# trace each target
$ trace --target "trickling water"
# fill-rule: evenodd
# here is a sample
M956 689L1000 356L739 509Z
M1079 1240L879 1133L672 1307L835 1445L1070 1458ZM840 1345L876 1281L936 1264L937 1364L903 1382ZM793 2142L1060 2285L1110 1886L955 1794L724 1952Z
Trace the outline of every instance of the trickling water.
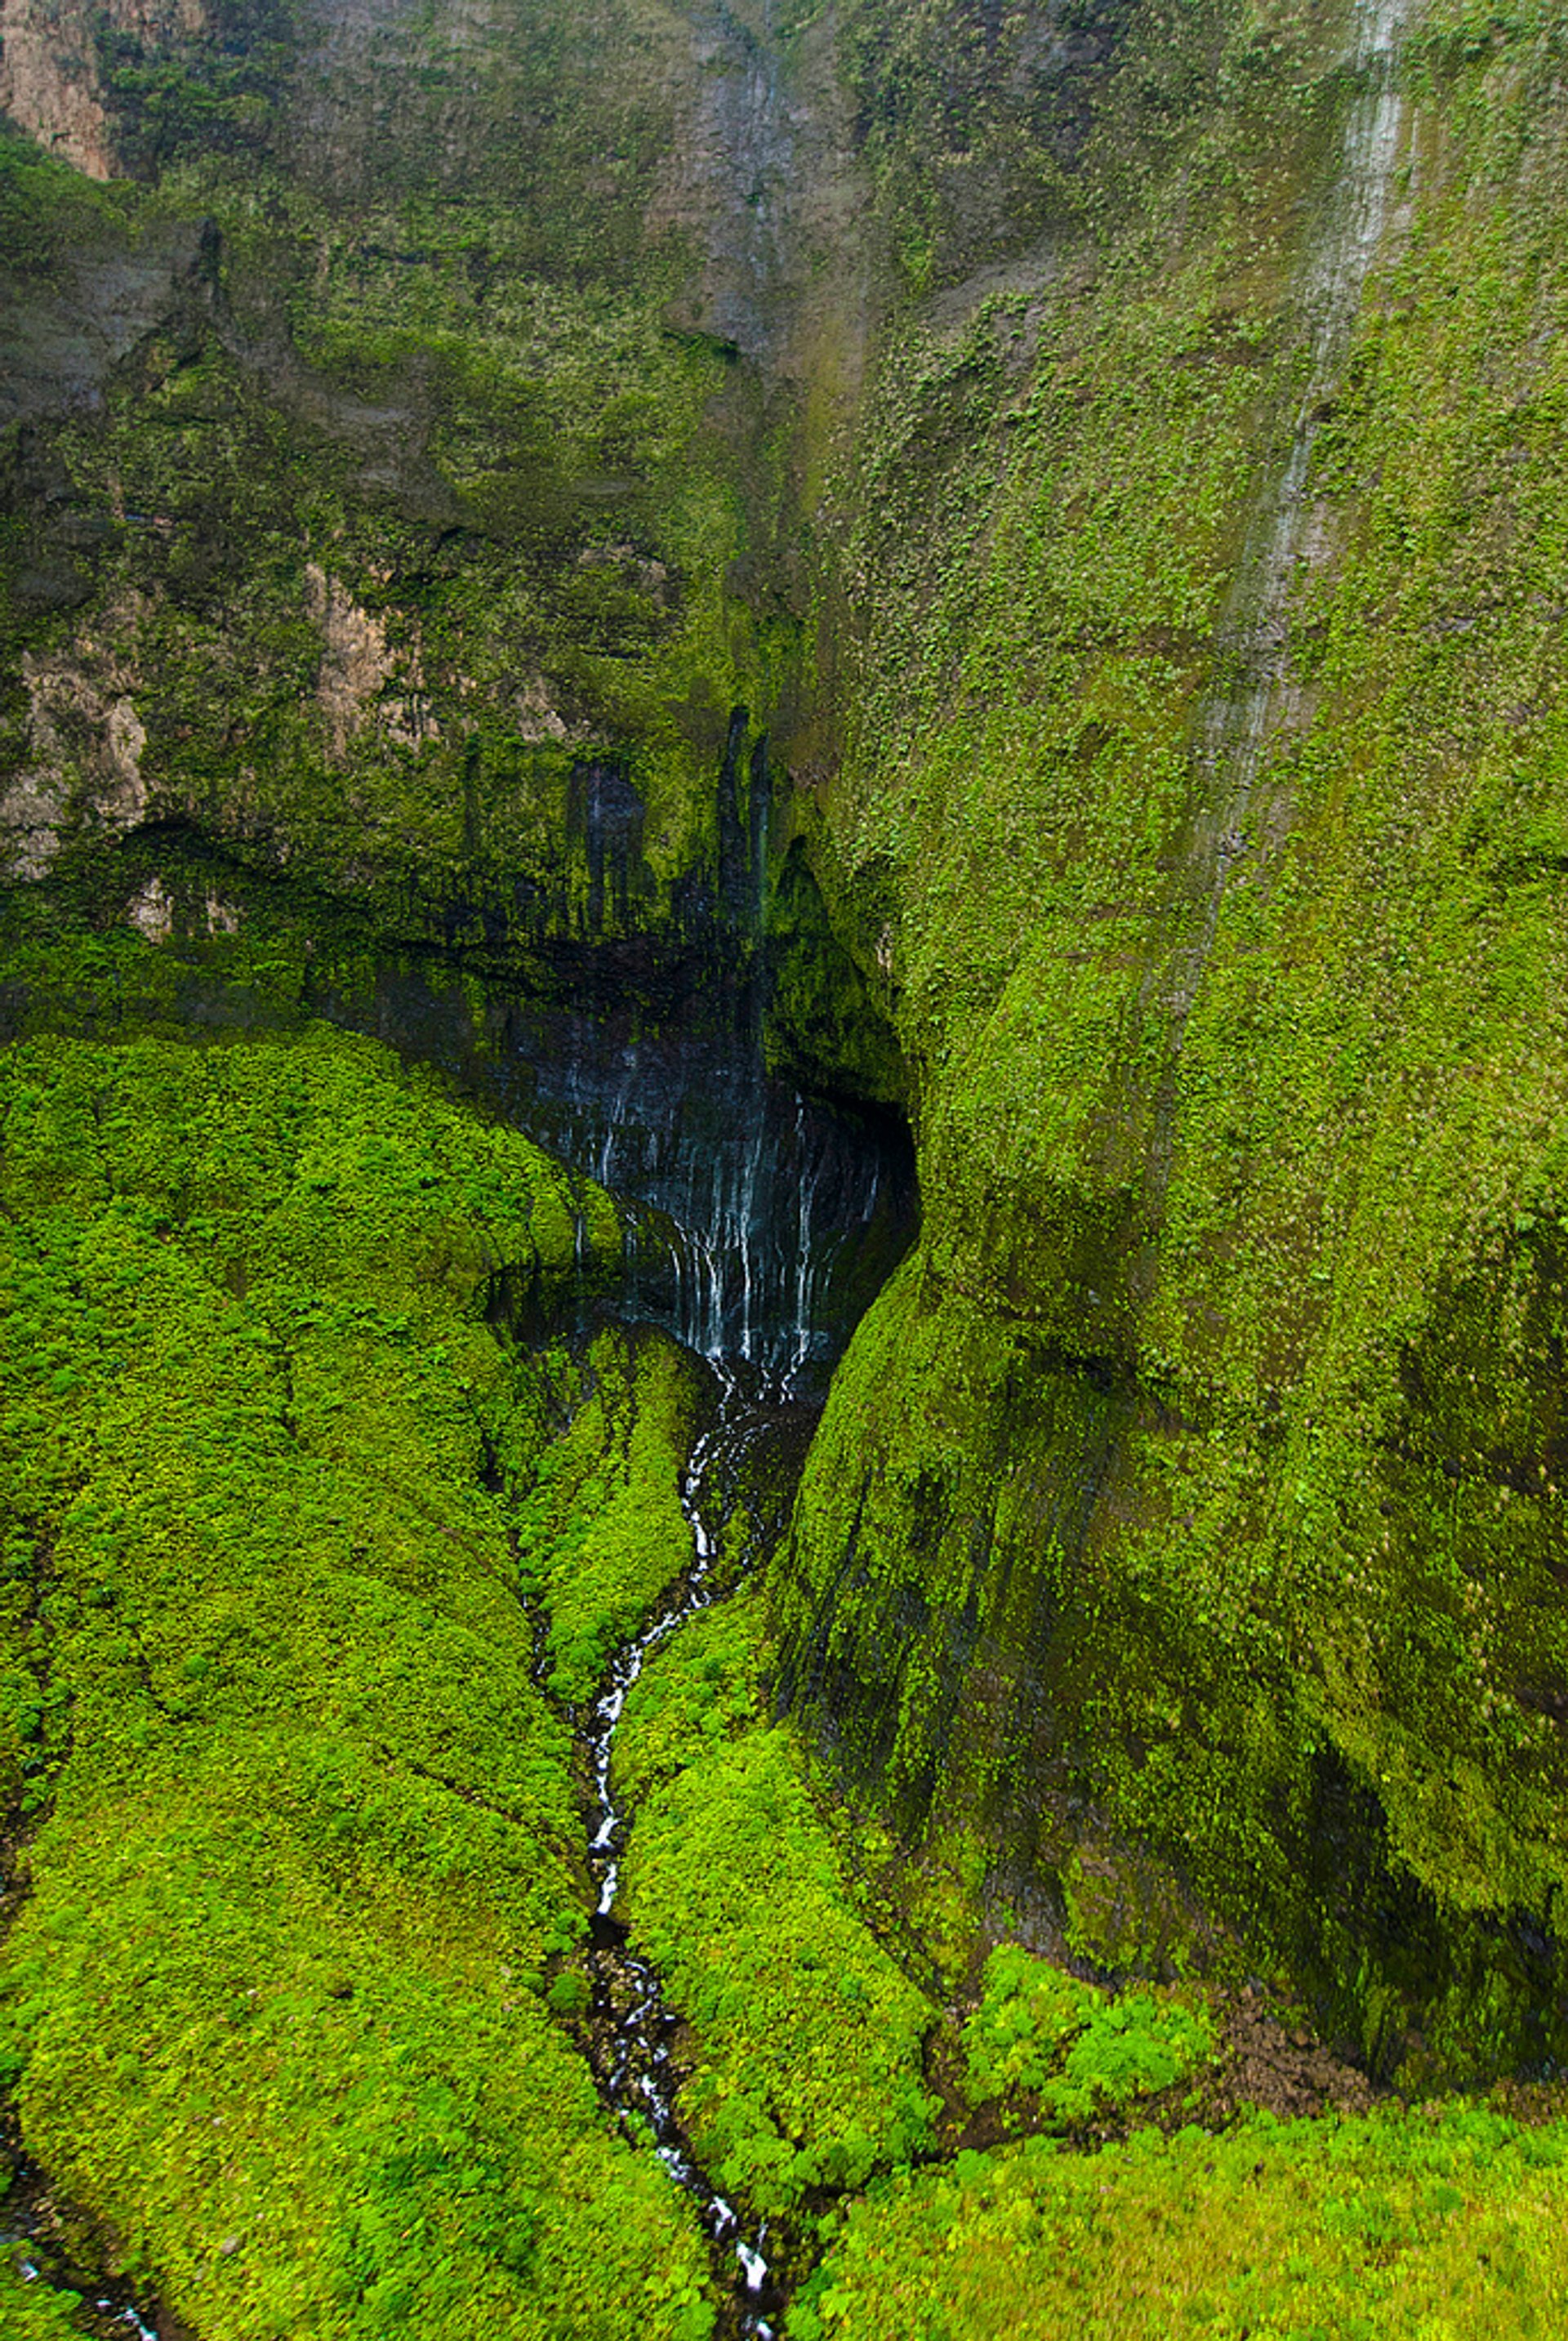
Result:
M630 1220L618 1316L659 1321L713 1366L721 1390L716 1425L694 1448L682 1479L682 1506L692 1540L690 1560L648 1623L614 1655L596 1698L576 1725L590 1785L586 1849L595 1901L587 1963L591 2000L584 2037L603 2098L629 2138L648 2139L674 2180L699 2204L725 2299L723 2332L742 2341L771 2341L784 2302L765 2225L749 2231L698 2162L677 2116L679 2019L667 2005L658 1972L632 1948L615 1912L628 1821L612 1791L615 1734L629 1695L652 1653L734 1583L714 1571L720 1501L755 1444L799 1433L858 1317L894 1266L913 1228L916 1182L904 1129L808 1098L767 1073L756 1017L738 1000L729 1025L637 1024L629 1014L516 1008L503 1056L514 1077L506 1110L539 1143L650 1216Z
M1249 844L1246 825L1270 746L1291 703L1287 614L1299 562L1307 550L1311 512L1305 491L1312 453L1347 357L1367 278L1388 226L1404 107L1394 72L1404 0L1358 0L1348 61L1359 85L1344 126L1339 167L1307 262L1302 299L1307 324L1308 369L1283 470L1258 508L1232 589L1230 624L1221 633L1225 685L1211 695L1199 725L1199 762L1214 782L1196 841L1197 858L1210 875L1200 930L1178 963L1171 997L1176 1045L1211 951L1230 869Z
M160 2341L156 2310L145 2310L125 2298L123 2292L106 2291L74 2265L54 2232L54 2216L40 2173L25 2161L18 2166L5 2199L4 2218L0 2222L0 2249L16 2249L15 2266L24 2282L82 2296L74 2321L82 2331L102 2336L102 2341Z
M620 1313L660 1322L694 1350L776 1397L818 1396L851 1327L894 1264L913 1223L914 1177L907 1134L888 1121L832 1106L767 1074L755 1034L634 1031L627 1019L557 1017L546 1048L531 1027L521 1036L508 1112L540 1142L618 1194L657 1213L663 1243L650 1243L647 1225L634 1231Z
M682 1479L681 1502L694 1543L691 1566L643 1630L617 1653L581 1733L592 1767L588 1864L597 1890L590 1966L593 2000L592 2054L602 2093L630 2137L645 2125L660 2158L677 2184L695 2197L720 2265L727 2256L734 2275L731 2332L750 2341L771 2341L779 2295L766 2256L767 2223L748 2233L734 2207L720 2195L696 2160L676 2115L678 2077L672 2048L680 2020L667 2007L657 1971L628 1947L625 1931L613 1917L628 1824L612 1790L613 1739L627 1698L651 1654L679 1629L722 1596L713 1572L717 1535L709 1515L709 1486L735 1469L749 1444L769 1434L769 1416L732 1377L724 1381L718 1424L694 1448Z
M914 1227L915 1187L911 1150L903 1126L812 1100L767 1073L754 1002L743 993L689 1021L641 1021L630 1011L511 1004L488 1059L504 1080L503 1110L540 1143L630 1205L624 1280L613 1305L620 1318L660 1322L713 1367L720 1391L716 1422L690 1456L680 1489L690 1554L652 1617L613 1657L596 1697L575 1725L590 1787L584 1848L595 1894L586 1964L591 2004L581 2034L605 2103L628 2138L647 2145L700 2207L724 2300L722 2332L739 2341L771 2341L784 2301L774 2266L779 2246L762 2224L750 2230L701 2167L678 2118L680 2019L666 2003L659 1973L630 1945L616 1908L629 1822L612 1789L615 1735L629 1696L652 1653L734 1584L733 1555L715 1571L723 1498L759 1443L798 1439L858 1317L893 1267Z

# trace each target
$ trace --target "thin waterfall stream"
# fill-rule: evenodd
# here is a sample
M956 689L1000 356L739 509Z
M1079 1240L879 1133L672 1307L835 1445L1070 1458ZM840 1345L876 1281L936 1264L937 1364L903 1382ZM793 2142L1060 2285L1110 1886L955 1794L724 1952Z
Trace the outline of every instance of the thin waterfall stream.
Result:
M1176 1143L1179 1071L1186 1029L1218 936L1222 911L1236 872L1256 842L1250 830L1262 821L1281 828L1280 810L1270 802L1269 763L1274 748L1300 714L1300 696L1292 673L1291 609L1301 565L1313 556L1315 516L1308 484L1314 451L1344 374L1368 280L1390 227L1405 117L1397 63L1408 0L1355 0L1345 68L1355 85L1341 131L1338 166L1305 253L1299 299L1305 329L1305 381L1294 404L1283 462L1269 473L1254 510L1218 628L1219 658L1196 718L1193 759L1200 780L1199 806L1186 857L1193 922L1159 976L1167 1031L1165 1068L1156 1090L1144 1197L1151 1223L1162 1214Z
M695 2196L714 2248L716 2270L730 2278L731 2313L727 2331L748 2341L772 2341L779 2289L770 2279L766 2222L750 2230L701 2168L677 2118L674 2042L680 2022L667 2006L658 1971L629 1947L625 1928L613 1916L629 1819L616 1801L612 1780L614 1737L629 1695L654 1650L733 1587L719 1588L712 1572L717 1537L706 1509L708 1486L751 1439L767 1433L764 1411L730 1379L724 1380L718 1421L694 1446L682 1479L681 1501L693 1539L693 1563L646 1626L617 1652L581 1729L593 1778L588 1859L597 1893L590 1960L592 1997L590 2053L604 2098L629 2136L650 2132L658 2157L677 2184Z
M1196 935L1177 960L1169 1004L1176 1050L1212 950L1230 874L1251 843L1247 832L1273 744L1294 709L1288 619L1300 562L1309 554L1313 515L1307 483L1313 453L1344 372L1368 278L1390 224L1404 111L1395 67L1406 0L1355 0L1347 67L1357 85L1342 130L1339 166L1307 253L1300 301L1305 322L1306 378L1295 405L1285 461L1258 503L1236 573L1220 636L1226 650L1220 682L1211 690L1198 721L1197 762L1213 784L1196 842L1196 858L1208 875Z
M632 1038L599 1030L568 1059L549 1059L531 1101L537 1134L620 1198L657 1212L672 1274L664 1280L641 1246L630 1248L620 1310L660 1322L709 1365L719 1384L716 1415L686 1459L680 1497L691 1540L690 1558L644 1625L615 1654L576 1728L589 1788L586 1854L596 1898L587 1962L591 2002L583 2038L604 2102L629 2139L648 2141L675 2182L695 2198L712 2246L725 2341L773 2341L784 2304L765 2222L751 2227L703 2169L678 2117L680 2017L669 2007L657 1969L632 1948L616 1908L630 1820L613 1785L615 1736L629 1697L650 1659L684 1626L739 1587L736 1570L715 1571L725 1500L751 1453L769 1442L802 1439L849 1330L912 1229L913 1170L902 1131L829 1107L767 1077L755 1035L737 1033L728 1048L708 1041Z

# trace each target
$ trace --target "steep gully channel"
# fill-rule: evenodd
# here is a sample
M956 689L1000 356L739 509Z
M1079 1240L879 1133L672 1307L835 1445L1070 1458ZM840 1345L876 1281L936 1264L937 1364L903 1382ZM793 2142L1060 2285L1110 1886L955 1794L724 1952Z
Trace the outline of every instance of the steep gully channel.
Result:
M485 1082L494 1102L549 1149L651 1214L629 1250L620 1314L657 1320L710 1362L720 1386L717 1420L690 1457L682 1489L693 1559L652 1619L616 1656L579 1729L591 1788L586 1850L594 1889L592 2061L607 2107L630 2135L647 2135L674 2179L696 2197L713 2245L727 2341L771 2341L779 2303L762 2231L749 2233L697 2163L676 2117L675 2018L653 1968L630 1949L614 1908L627 1824L612 1791L613 1736L628 1694L652 1652L719 1595L712 1569L717 1505L749 1447L811 1411L838 1350L908 1238L915 1196L907 1144L894 1131L809 1101L765 1075L755 1034L637 1033L629 1020L559 1010L529 1021L521 1043ZM1260 497L1231 601L1228 657L1201 718L1196 746L1208 810L1195 836L1201 902L1193 936L1167 974L1173 1063L1215 939L1224 894L1260 815L1270 747L1292 712L1286 626L1297 564L1311 551L1307 472L1322 418L1341 374L1366 281L1388 225L1403 118L1395 70L1401 0L1356 0L1348 62L1357 85L1303 284L1310 364L1283 465ZM85 2330L177 2341L173 2323L83 2277L48 2247L47 2197L40 2176L24 2166L5 2209L11 2239L35 2237L39 2278L86 2289ZM430 993L420 1001L382 1000L372 1022L414 1051L452 1061L452 1031L410 1029L446 1014ZM1162 1187L1172 1119L1168 1097L1157 1119L1153 1178Z
M712 1361L725 1381L719 1429L690 1459L683 1496L697 1553L692 1574L641 1634L619 1655L587 1724L597 1802L590 1859L599 1888L594 1991L612 2047L599 2074L604 2095L623 2120L636 2114L650 2124L661 2158L701 2204L722 2278L727 2253L738 2303L727 2331L759 2338L772 2334L765 2234L749 2235L693 2160L672 2110L672 2020L653 1971L627 1950L613 1916L623 1824L611 1791L612 1737L627 1695L650 1653L714 1597L709 1569L713 1529L705 1506L710 1474L727 1443L756 1436L765 1402L790 1400L829 1360L836 1345L825 1299L851 1228L869 1236L880 1173L873 1153L868 1193L808 1128L808 1108L799 1103L793 1159L729 1137L706 1165L707 1209L699 1210L657 1118L632 1121L622 1109L637 1083L634 1053L624 1060L630 1085L606 1114L613 1092L581 1050L564 1058L555 1106L576 1123L596 1092L601 1151L591 1166L602 1181L663 1206L680 1229L695 1230L678 1295L676 1331ZM1247 824L1268 812L1263 798L1270 747L1295 715L1287 620L1300 563L1313 552L1308 473L1315 441L1343 372L1366 284L1389 226L1404 111L1396 72L1404 0L1354 0L1346 63L1353 84L1334 177L1306 254L1301 291L1307 357L1305 384L1291 422L1284 463L1260 492L1223 629L1222 657L1195 740L1207 809L1194 841L1202 872L1196 928L1168 977L1173 1063L1213 945L1232 866L1248 847ZM726 1102L724 1128L762 1131L761 1091ZM1168 1168L1170 1100L1157 1115L1153 1177L1157 1190ZM811 1216L821 1194L829 1199L821 1231ZM628 1161L626 1132L635 1128L639 1160Z
M592 1979L590 2056L604 2099L630 2136L639 2121L652 2132L656 2151L675 2181L696 2197L712 2243L718 2280L730 2296L728 2332L771 2341L780 2296L765 2254L768 2239L765 2222L750 2230L698 2164L676 2115L675 2044L680 2021L668 2007L657 1971L629 1947L625 1928L614 1915L627 1821L616 1802L611 1777L615 1730L629 1694L649 1658L667 1639L719 1597L710 1569L715 1542L702 1507L707 1473L727 1449L754 1434L756 1409L727 1381L718 1428L697 1443L684 1476L681 1502L693 1534L694 1563L690 1572L642 1632L618 1652L581 1733L592 1762L593 1798L588 1861L597 1891L590 1962Z
M717 1414L687 1460L680 1498L692 1539L691 1560L642 1629L613 1657L599 1693L577 1726L591 1781L587 1860L597 1894L589 1960L592 2002L585 2032L600 2093L628 2136L649 2135L670 2176L697 2200L712 2245L726 2341L772 2341L782 2300L764 2226L750 2229L699 2164L676 2114L678 2020L655 1969L630 1947L616 1907L628 1822L613 1788L614 1735L628 1696L651 1655L734 1584L714 1571L724 1507L749 1464L763 1449L803 1446L835 1354L912 1229L913 1166L902 1130L813 1101L765 1074L756 1036L636 1038L600 1024L578 1030L571 1051L551 1052L522 1120L562 1157L658 1214L668 1240L667 1270L655 1246L630 1247L623 1311L654 1317L710 1363L718 1382Z
M612 1788L613 1737L627 1698L649 1658L680 1629L734 1587L734 1570L714 1569L725 1511L749 1467L803 1453L836 1355L912 1233L916 1195L911 1150L902 1124L812 1100L765 1072L759 1035L748 1020L691 1031L641 1027L610 1013L528 1011L502 1057L487 1061L480 1085L492 1103L572 1168L591 1176L630 1206L622 1289L594 1304L623 1321L654 1321L707 1361L717 1389L712 1416L687 1460L680 1494L692 1547L651 1618L612 1658L599 1692L575 1720L587 1796L584 1846L594 1893L589 1963L592 2005L581 2030L606 2108L630 2139L651 2144L673 2179L694 2197L711 2241L723 2341L773 2341L783 2297L763 2228L749 2229L700 2167L676 2114L678 2022L654 1968L631 1948L615 1904L629 1823ZM42 2282L84 2293L84 2330L145 2341L182 2341L182 2329L153 2303L74 2265L60 2242L44 2176L24 2161L0 2216L0 2242L21 2243L24 2265ZM400 987L355 1017L472 1081L476 1071L450 996Z

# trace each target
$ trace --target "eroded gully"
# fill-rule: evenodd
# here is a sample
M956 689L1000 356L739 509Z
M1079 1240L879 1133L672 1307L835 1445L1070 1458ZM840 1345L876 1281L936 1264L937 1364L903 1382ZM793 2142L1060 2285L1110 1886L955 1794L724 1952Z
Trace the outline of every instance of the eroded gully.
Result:
M650 1657L683 1626L735 1588L748 1557L718 1551L729 1491L763 1455L802 1452L829 1375L855 1322L911 1237L916 1204L912 1155L903 1126L809 1099L765 1073L756 1034L633 1036L612 1021L582 1019L529 1058L518 1058L517 1093L500 1101L508 1119L630 1206L624 1287L613 1307L623 1321L653 1321L709 1363L718 1392L711 1420L688 1457L680 1490L691 1548L650 1618L613 1657L596 1698L575 1720L587 1794L584 1846L593 1888L588 2020L578 2028L609 2114L630 2141L655 2151L674 2182L693 2197L711 2243L722 2341L773 2341L784 2305L774 2240L724 2197L701 2167L678 2119L680 2018L614 1911L629 1820L612 1788L613 1739L628 1695ZM104 2341L180 2341L184 2330L145 2295L134 2296L74 2264L41 2174L20 2163L0 2224L39 2283L84 2295L76 2321ZM790 1476L763 1469L782 1489Z
M654 1207L670 1230L674 1272L651 1313L707 1361L717 1380L717 1411L686 1461L680 1495L692 1545L685 1566L643 1627L612 1658L596 1697L576 1721L588 1793L586 1853L595 1897L587 1962L591 2004L580 2031L606 2106L629 2139L651 2147L675 2182L694 2198L710 2242L724 2341L774 2341L785 2301L776 2239L722 2195L698 2158L678 2117L680 2023L656 1969L633 1946L616 1908L630 1819L614 1789L614 1738L629 1696L650 1658L690 1621L736 1589L749 1556L719 1552L725 1512L740 1481L791 1447L803 1449L832 1360L913 1223L913 1171L902 1137L805 1099L763 1074L758 1050L741 1044L673 1081L660 1051L638 1042L594 1055L580 1046L570 1061L571 1095L557 1098L541 1133L615 1193Z
M649 2137L671 2178L695 2199L712 2246L714 2269L725 2304L722 2331L748 2341L772 2341L784 2296L769 2259L767 2223L749 2225L713 2183L697 2158L677 2116L679 2017L669 2007L658 1971L632 1948L615 1909L630 1818L617 1799L612 1778L615 1733L628 1698L650 1658L682 1627L734 1588L716 1579L719 1489L740 1466L748 1444L769 1434L768 1410L729 1378L723 1381L718 1422L696 1442L682 1477L681 1499L693 1546L690 1566L643 1629L617 1653L579 1731L591 1771L588 1860L596 1892L588 1966L592 2000L586 2028L588 2050L604 2100L629 2138Z

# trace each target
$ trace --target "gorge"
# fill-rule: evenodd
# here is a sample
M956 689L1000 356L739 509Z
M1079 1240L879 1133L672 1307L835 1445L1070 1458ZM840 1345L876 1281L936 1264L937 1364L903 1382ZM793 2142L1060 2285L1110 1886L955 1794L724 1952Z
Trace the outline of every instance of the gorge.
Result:
M1536 0L0 0L0 1786L6 1809L0 1926L0 2333L25 2341L144 2327L161 2341L1056 2336L1552 2333L1565 2327L1563 1885L1568 1851L1567 1340L1568 21Z

